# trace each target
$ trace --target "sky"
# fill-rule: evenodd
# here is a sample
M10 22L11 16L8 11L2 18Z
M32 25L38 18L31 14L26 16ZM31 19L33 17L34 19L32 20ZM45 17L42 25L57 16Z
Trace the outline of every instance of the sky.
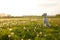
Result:
M51 15L60 14L60 0L0 0L0 13L4 13L13 15L14 16L18 16L31 15L42 15L44 13L48 13L46 14Z

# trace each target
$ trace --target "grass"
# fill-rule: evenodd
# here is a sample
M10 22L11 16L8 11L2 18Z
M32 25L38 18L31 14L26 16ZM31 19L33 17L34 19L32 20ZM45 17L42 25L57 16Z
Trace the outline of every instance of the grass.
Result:
M29 19L25 18L27 19L23 18L25 19L19 19L13 20L15 19L10 20L12 19L6 20L2 19L4 20L0 19L1 20L0 23L0 40L60 40L60 23L59 19L57 20L58 19L55 20L51 18L50 17L49 22L51 25L52 26L48 27L43 26L43 20L38 18L36 19L37 18L32 19L34 18L31 19L27 18Z

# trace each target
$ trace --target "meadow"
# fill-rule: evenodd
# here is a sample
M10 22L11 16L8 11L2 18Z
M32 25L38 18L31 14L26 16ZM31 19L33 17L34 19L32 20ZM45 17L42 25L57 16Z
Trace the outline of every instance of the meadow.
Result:
M49 27L44 26L43 23L43 18L37 17L24 17L22 18L0 18L0 40L60 40L60 18L49 18L49 22L51 26Z

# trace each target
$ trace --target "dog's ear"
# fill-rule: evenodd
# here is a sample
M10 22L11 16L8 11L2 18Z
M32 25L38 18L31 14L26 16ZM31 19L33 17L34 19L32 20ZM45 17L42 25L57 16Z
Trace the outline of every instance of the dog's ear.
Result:
M41 16L47 16L47 13L45 13Z

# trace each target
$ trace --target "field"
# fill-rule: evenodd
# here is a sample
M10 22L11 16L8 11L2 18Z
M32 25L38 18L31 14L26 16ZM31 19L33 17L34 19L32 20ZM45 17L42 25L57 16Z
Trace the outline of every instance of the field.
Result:
M44 26L43 23L43 18L35 17L25 17L27 18L23 17L25 18L0 18L0 40L60 40L60 18L49 18L49 22L51 26L49 27Z

